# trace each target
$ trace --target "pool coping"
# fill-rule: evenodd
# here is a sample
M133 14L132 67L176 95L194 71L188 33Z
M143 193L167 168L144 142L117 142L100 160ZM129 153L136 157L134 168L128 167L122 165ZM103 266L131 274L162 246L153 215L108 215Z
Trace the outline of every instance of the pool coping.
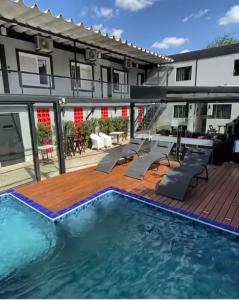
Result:
M163 210L194 221L203 224L223 231L229 233L239 236L239 228L219 222L210 219L187 211L182 209L175 208L152 199L129 192L122 189L117 188L113 186L110 186L96 193L95 193L88 197L78 201L64 209L61 210L56 213L50 210L31 199L18 192L14 189L10 189L0 192L0 197L5 194L9 194L19 201L50 220L54 222L70 213L71 212L100 197L110 192L114 192L130 198L140 202Z

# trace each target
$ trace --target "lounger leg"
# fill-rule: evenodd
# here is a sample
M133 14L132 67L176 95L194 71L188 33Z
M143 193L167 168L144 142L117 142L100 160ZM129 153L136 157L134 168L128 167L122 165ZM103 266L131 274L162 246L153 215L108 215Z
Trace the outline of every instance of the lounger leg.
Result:
M209 179L207 166L204 166L205 171L206 175L205 177L201 176L197 176L197 178L202 179L208 181Z
M170 167L170 163L168 155L165 155L168 162L169 167Z

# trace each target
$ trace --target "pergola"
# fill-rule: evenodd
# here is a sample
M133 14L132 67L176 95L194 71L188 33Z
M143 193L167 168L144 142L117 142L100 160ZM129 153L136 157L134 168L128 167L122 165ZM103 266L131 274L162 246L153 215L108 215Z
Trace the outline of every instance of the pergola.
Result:
M145 64L156 64L171 62L174 61L170 58L152 51L147 50L134 44L103 32L99 30L94 30L94 27L86 27L82 22L77 24L73 19L64 19L63 15L54 16L50 10L41 11L35 3L32 7L26 6L23 0L0 0L0 26L13 30L18 33L30 36L34 36L40 33L41 35L52 39L54 42L82 49L88 48L97 49L103 54L111 55L117 57L126 57L132 59L137 62Z

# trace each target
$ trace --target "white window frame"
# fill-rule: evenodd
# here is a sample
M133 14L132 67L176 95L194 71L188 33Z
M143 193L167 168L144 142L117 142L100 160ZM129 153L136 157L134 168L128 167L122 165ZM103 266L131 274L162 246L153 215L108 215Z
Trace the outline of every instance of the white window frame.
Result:
M187 109L186 105L174 105L174 109L173 118L176 119L183 119L187 118Z
M123 70L113 69L113 74L112 78L113 86L113 92L116 93L128 93L128 72ZM119 82L118 83L114 82L114 74L118 74L119 78ZM121 78L120 76L121 74ZM122 79L123 77L123 81Z
M232 105L230 104L213 104L213 113L211 118L214 119L225 119L230 120L231 118ZM223 108L226 108L224 107L229 107L230 111L230 115L227 117L223 116Z
M70 62L70 70L72 82L72 89L76 90L78 89L84 91L92 91L94 87L93 67L91 64L88 64L77 61L78 62L76 62L72 60ZM82 77L82 69L85 67L89 67L90 69L90 78ZM72 67L76 68L75 67L76 64L78 71L76 77L74 79Z
M48 88L54 88L53 84L52 83L52 73L51 60L50 56L45 56L27 52L22 51L18 51L18 56L20 76L21 80L20 82L22 87L27 87ZM46 75L47 82L45 83L41 83L41 76L39 72L39 60L43 60L46 61ZM32 60L30 63L32 68L33 69L29 70L24 66L22 65L22 61L23 57L24 59L28 58ZM34 65L31 63L34 62Z
M192 66L186 66L182 67L177 67L176 70L176 82L187 81L193 80L192 79ZM185 79L185 69L187 69L190 68L190 77L189 79ZM182 79L179 75L178 72L181 72L179 71L184 71L183 73L184 77Z

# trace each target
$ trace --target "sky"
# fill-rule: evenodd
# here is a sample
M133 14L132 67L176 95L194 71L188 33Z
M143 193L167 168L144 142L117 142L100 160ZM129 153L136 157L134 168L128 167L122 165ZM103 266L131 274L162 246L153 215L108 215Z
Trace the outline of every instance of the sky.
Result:
M50 9L54 15L62 14L66 19L71 18L77 23L83 22L85 26L92 26L97 30L111 34L133 43L139 46L159 53L168 55L196 50L206 48L207 44L220 36L227 34L231 35L239 39L239 0L152 0L25 0L25 5L32 5L36 3L41 10Z

